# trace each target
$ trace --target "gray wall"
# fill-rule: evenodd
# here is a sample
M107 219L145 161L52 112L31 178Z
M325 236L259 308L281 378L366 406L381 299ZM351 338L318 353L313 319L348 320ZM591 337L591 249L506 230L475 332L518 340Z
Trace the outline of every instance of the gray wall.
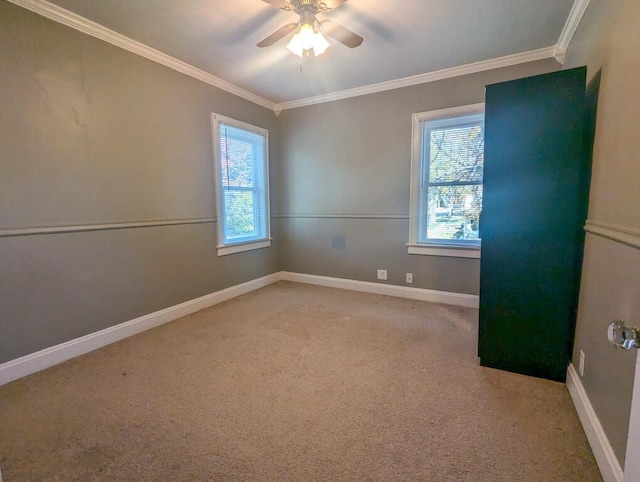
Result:
M537 62L328 103L284 111L279 118L281 172L277 182L281 189L278 208L282 239L280 245L280 265L283 270L375 282L377 268L389 270L389 284L405 285L405 272L414 273L414 287L470 294L479 294L479 260L407 254L412 122L413 113L484 102L484 85L556 70L561 67L554 59ZM345 237L346 249L334 248L333 236Z
M0 237L0 363L280 269L345 278L374 281L376 268L389 269L389 283L404 284L404 272L414 272L415 287L478 294L478 260L407 255L411 121L411 113L481 102L486 84L555 70L560 66L550 60L282 112L278 120L271 111L4 2L0 4L0 232L18 228L115 223L182 219L187 224L67 233ZM603 67L602 86L595 149L590 218L597 222L640 230L638 151L639 72L634 46L638 44L639 12L634 0L615 2L592 0L568 53L568 67L588 63L591 74ZM619 459L623 462L633 375L633 356L608 348L603 329L612 318L639 320L640 255L637 249L588 233L574 363L580 349L587 354L587 368L583 383ZM215 111L271 130L272 209L277 216L272 225L276 245L272 248L218 258L215 253L213 183L209 113ZM334 236L345 237L346 247L336 247Z
M0 237L0 363L278 270L276 247L222 257L216 257L210 112L216 112L271 130L271 150L277 148L276 115L271 111L0 0L0 196L0 233L15 229L105 224L114 229L114 223L177 220L187 224L84 232ZM277 158L271 155L272 173L278 173Z
M588 64L590 77L602 70L594 150L589 215L589 221L610 228L631 232L636 244L640 244L640 150L640 82L640 66L637 49L640 42L640 3L635 0L592 0L567 53L567 67ZM580 300L573 359L574 366L578 366L580 349L586 354L585 374L582 383L619 461L624 466L636 353L614 350L606 341L606 325L616 317L638 325L640 318L640 252L638 248L587 231Z

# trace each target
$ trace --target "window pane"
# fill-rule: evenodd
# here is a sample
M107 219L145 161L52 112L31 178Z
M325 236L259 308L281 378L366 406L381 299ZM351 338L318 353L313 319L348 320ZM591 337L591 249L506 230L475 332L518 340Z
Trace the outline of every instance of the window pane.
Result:
M267 156L268 132L264 129L213 114L214 144L216 184L215 188L219 214L218 247L224 248L269 238L268 177L268 160ZM226 254L239 251L226 250Z
M222 182L223 186L238 187L253 187L254 183L254 157L256 154L254 151L255 142L241 138L248 137L246 133L241 137L239 130L228 126L222 126L220 133L221 164Z
M471 125L473 126L456 127L437 129L431 129L430 144L429 182L474 181L482 181L484 154L483 130L482 125Z
M478 224L482 203L482 185L467 185L465 186L430 186L428 193L427 226L426 239L439 239L454 240L459 239L478 240Z
M255 223L253 191L243 191L225 190L223 194L225 206L225 217L224 221L226 238L229 239L251 237L257 235Z

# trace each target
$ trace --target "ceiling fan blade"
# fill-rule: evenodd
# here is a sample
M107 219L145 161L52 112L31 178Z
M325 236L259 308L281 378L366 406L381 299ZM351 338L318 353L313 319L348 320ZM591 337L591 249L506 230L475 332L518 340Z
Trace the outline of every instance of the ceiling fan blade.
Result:
M289 2L284 0L262 0L262 1L275 7L280 9L291 10L292 10L292 8Z
M349 0L320 0L318 4L324 4L328 10L332 10L336 8L344 3Z
M321 23L323 33L331 37L350 48L358 47L363 42L363 38L337 23L330 20L323 20Z
M296 23L288 24L282 27L258 43L257 46L261 48L265 47L269 47L290 33L294 31L298 26L297 22Z

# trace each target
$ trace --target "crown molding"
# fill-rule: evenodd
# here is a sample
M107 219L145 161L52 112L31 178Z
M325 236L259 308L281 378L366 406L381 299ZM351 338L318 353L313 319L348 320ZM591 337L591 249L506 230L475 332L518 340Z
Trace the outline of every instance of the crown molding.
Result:
M426 73L321 95L280 103L271 101L202 70L107 28L99 24L45 0L7 0L12 3L59 23L101 40L213 86L273 111L278 116L282 110L290 109L339 100L442 80L449 78L551 58L555 58L558 62L563 63L566 51L588 5L590 0L575 0L557 44L553 46Z
M566 52L573 37L591 0L575 0L555 48L554 56L559 63L564 64Z
M7 0L10 2L54 21L62 24L140 56L160 64L249 101L271 110L276 110L276 104L268 100L202 70L107 28L99 24L45 0Z
M277 104L276 109L283 110L301 107L386 91L404 87L417 85L455 77L465 75L551 58L556 55L556 45L544 48L487 60L412 76L331 93Z

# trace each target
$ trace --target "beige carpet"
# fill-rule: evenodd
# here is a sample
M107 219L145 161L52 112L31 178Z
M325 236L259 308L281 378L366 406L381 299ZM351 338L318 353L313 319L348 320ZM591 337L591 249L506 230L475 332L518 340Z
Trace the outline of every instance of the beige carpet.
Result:
M476 360L477 310L281 282L129 339L0 388L0 464L5 482L17 480L190 480L276 480L327 481L332 480L511 481L595 481L601 479L565 385L480 367Z

